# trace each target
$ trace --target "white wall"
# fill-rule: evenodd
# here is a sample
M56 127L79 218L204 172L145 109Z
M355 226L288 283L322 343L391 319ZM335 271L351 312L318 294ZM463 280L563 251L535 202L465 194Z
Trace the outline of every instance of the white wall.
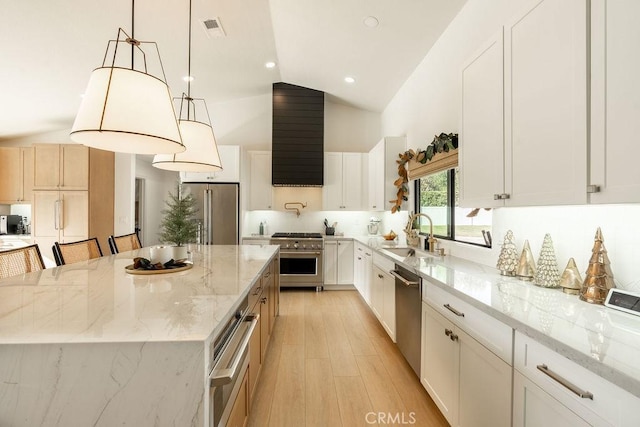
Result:
M115 188L114 195L114 235L120 235L132 233L135 227L134 220L135 176L136 156L132 154L116 153L114 165L115 170L114 183Z
M135 177L144 179L145 184L144 205L142 239L145 246L155 245L159 243L158 235L162 218L161 211L166 208L165 202L168 198L168 191L175 192L175 186L178 181L178 174L175 172L166 171L156 168L151 165L151 160L140 156L136 156Z
M461 81L460 72L463 62L523 7L526 0L469 0L429 53L394 97L382 114L382 134L387 135L406 135L409 148L425 148L435 135L441 132L459 132L461 109ZM602 228L616 284L628 289L640 289L640 283L635 266L639 260L638 238L640 234L640 204L626 205L517 208L496 208L493 213L493 235L494 247L489 249L460 244L442 243L449 253L494 267L507 229L514 231L519 251L525 239L528 239L536 260L545 234L551 233L560 268L564 269L569 257L574 257L580 271L584 274L593 244L593 238L598 225ZM385 221L400 224L400 219L385 213Z
M382 138L381 129L381 114L355 108L330 101L326 96L325 101L324 144L324 152L367 152Z

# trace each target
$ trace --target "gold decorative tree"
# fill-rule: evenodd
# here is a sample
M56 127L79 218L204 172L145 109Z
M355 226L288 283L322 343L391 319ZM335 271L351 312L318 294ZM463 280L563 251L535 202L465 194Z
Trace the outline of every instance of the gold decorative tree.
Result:
M610 289L615 287L613 279L613 274L610 267L610 263L604 243L602 233L600 228L598 228L595 237L592 253L586 273L586 276L579 293L579 298L584 301L595 304L603 304Z
M529 244L528 240L525 240L524 245L518 264L516 271L516 276L521 280L529 281L533 280L535 274L536 268L532 253Z

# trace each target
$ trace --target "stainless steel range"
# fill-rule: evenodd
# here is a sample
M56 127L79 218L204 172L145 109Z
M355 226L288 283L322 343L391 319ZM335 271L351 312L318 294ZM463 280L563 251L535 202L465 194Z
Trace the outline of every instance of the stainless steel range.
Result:
M321 291L323 286L323 239L321 233L276 233L272 235L270 242L273 245L280 245L280 287L315 287L317 291Z

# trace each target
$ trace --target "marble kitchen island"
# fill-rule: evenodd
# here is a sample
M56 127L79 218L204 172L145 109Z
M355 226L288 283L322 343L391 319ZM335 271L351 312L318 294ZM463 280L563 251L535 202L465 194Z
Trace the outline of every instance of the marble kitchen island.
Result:
M208 421L208 378L209 345L267 266L279 253L278 246L199 246L192 249L194 266L191 270L159 275L130 275L124 271L134 256L148 257L148 248L0 280L0 426L148 426L153 425L204 426Z

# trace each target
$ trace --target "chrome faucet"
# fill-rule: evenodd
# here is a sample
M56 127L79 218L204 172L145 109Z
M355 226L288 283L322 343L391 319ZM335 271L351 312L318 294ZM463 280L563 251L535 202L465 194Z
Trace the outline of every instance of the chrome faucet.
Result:
M420 213L410 215L409 221L405 230L409 234L412 230L412 225L416 218L421 217L426 217L430 224L428 241L429 243L429 252L434 253L435 251L435 244L437 241L433 234L433 223L431 218L426 214Z

